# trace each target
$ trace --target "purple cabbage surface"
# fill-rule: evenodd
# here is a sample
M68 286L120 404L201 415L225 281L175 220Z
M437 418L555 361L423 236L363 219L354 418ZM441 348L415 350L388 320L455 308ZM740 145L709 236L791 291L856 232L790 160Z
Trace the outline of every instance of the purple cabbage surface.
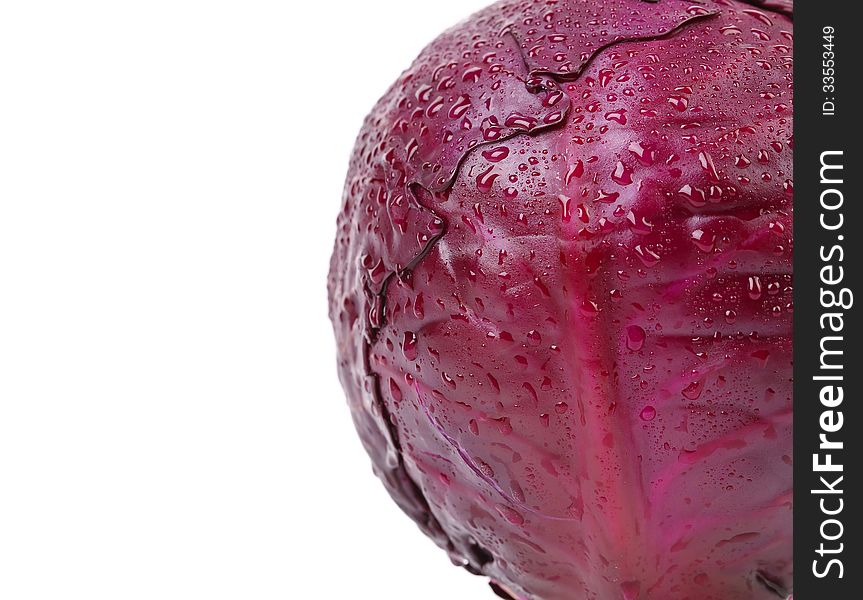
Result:
M341 379L357 429L376 471L394 500L458 564L491 578L500 596L535 600L767 600L790 595L792 578L792 94L792 3L788 1L502 0L432 41L366 118L350 162L328 283Z

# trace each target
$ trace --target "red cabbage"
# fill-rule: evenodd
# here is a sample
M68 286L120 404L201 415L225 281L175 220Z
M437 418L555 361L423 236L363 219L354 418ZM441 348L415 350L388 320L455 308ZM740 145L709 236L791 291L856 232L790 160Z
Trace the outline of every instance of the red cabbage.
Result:
M792 29L790 0L756 2L659 0L503 0L435 39L376 105L360 132L348 173L328 283L340 375L359 434L378 474L397 504L459 564L491 578L498 594L536 600L721 600L785 598L791 592L792 260Z

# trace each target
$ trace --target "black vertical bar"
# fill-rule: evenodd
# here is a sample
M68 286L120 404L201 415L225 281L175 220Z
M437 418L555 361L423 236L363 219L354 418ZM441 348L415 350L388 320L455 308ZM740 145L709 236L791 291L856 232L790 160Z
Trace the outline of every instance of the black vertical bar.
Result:
M839 600L863 598L863 537L860 532L863 429L860 405L863 400L860 308L854 302L863 302L863 289L860 284L863 267L863 218L858 180L861 176L859 112L863 111L863 96L859 90L861 27L858 2L842 0L798 0L794 8L794 120L795 124L794 265L795 298L794 327L794 437L794 520L795 600Z

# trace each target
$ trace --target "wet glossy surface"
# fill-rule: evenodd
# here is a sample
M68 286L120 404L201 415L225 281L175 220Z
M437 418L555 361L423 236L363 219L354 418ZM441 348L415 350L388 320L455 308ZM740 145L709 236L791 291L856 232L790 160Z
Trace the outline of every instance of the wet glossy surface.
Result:
M789 590L791 578L791 488L792 24L783 14L737 2L635 1L538 3L520 0L496 4L435 40L379 103L362 130L349 172L329 283L341 376L359 433L391 495L456 562L494 578L513 594L534 599L714 600L775 598Z

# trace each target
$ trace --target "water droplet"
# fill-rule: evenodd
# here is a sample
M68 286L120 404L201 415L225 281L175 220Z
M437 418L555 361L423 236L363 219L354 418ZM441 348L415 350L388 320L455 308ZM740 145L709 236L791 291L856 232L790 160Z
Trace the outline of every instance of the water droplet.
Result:
M688 97L681 95L675 95L667 98L668 103L670 103L677 111L682 112L686 110L688 106Z
M453 378L449 374L445 372L441 372L441 377L442 381L446 384L452 389L456 389L456 384Z
M579 178L583 176L584 172L584 165L582 161L578 160L574 165L570 165L565 176L564 181L565 185L569 185L573 178Z
M494 182L499 176L499 174L493 172L493 167L490 167L481 173L476 177L477 187L481 192L489 192L491 189Z
M504 124L508 127L528 131L532 130L536 126L537 122L535 118L515 112L506 117Z
M753 300L757 300L761 298L762 294L762 284L758 276L750 276L748 279L748 293L749 297Z
M644 265L648 267L651 267L657 264L660 260L660 256L656 252L639 244L634 247L635 253L641 260Z
M700 166L707 174L711 182L716 183L720 181L712 156L707 152L700 152L698 156Z
M613 77L614 71L610 69L601 69L599 72L599 82L602 87L606 87Z
M590 219L590 215L589 208L583 204L578 204L576 211L577 218L583 223L589 223Z
M501 136L503 132L503 128L498 125L490 124L487 119L481 126L482 133L484 141L494 141L498 140Z
M633 153L645 166L650 166L654 164L656 157L652 149L646 147L639 142L633 142L628 146L629 151Z
M678 193L693 206L697 208L702 207L706 204L706 199L704 191L696 187L686 184L679 189Z
M766 14L760 11L753 9L743 9L742 12L756 19L766 26L772 26L773 22Z
M495 377L489 373L487 373L487 377L488 377L490 383L497 393L500 393L500 387Z
M595 201L609 204L615 202L618 198L620 194L617 192L606 192L602 190L598 190L597 197L593 200Z
M435 218L428 224L428 229L432 235L437 235L441 234L444 230L444 222L439 218Z
M627 214L626 219L629 228L634 232L641 235L647 235L653 230L653 224L645 217L636 215L634 211L630 210Z
M491 162L495 163L499 162L504 159L509 155L509 148L505 146L501 146L488 150L483 151L482 154L485 159Z
M641 419L646 422L652 421L656 416L657 412L655 408L650 405L646 405L642 410L639 415Z
M704 252L711 252L714 248L716 236L700 229L697 229L691 233L691 240L698 249Z
M482 75L482 68L478 66L466 69L462 76L462 82L477 83Z
M622 600L638 600L640 595L640 582L636 581L628 581L620 584L621 591L622 595Z
M751 32L758 40L763 41L769 41L770 37L768 33L760 29L756 28L751 28ZM762 97L766 97L763 94Z
M431 92L433 88L426 84L419 86L414 95L416 99L421 103L425 103L429 101Z
M473 211L475 216L480 223L484 223L484 216L482 210L482 205L479 203L475 203L473 207Z
M380 296L375 296L369 308L368 313L369 323L371 327L375 329L380 328L383 322L383 302Z
M611 111L605 114L605 119L616 122L623 125L627 123L627 119L625 114L627 110L622 109L614 111Z
M595 302L588 300L584 300L581 305L581 313L588 318L592 318L596 316L600 311L599 307Z
M497 504L495 507L499 514L508 521L515 525L521 525L525 522L523 516L517 511L505 505Z
M526 501L524 492L522 488L518 482L512 481L510 485L510 489L513 497L518 503L522 504Z
M646 333L644 329L637 325L629 325L626 329L626 345L629 350L636 351L640 350L643 346L646 338Z
M562 220L565 222L569 222L571 218L570 206L571 204L571 199L567 196L560 194L558 198L561 205L562 213Z
M390 391L392 398L397 402L399 402L404 398L401 390L394 379L390 378L389 383Z
M700 397L704 387L704 380L698 380L691 383L685 388L682 391L683 396L690 400L695 401Z
M538 397L536 392L533 386L529 382L525 382L522 384L522 388L527 391L529 395L530 395L534 405L536 405L538 401Z
M632 171L619 160L611 176L615 182L621 185L627 185L632 183Z
M369 270L369 276L372 282L376 284L382 282L387 273L387 270L384 264L382 259L379 259L377 263Z
M450 109L449 113L449 117L453 119L458 119L464 116L471 105L471 99L467 94L459 96L459 97Z

